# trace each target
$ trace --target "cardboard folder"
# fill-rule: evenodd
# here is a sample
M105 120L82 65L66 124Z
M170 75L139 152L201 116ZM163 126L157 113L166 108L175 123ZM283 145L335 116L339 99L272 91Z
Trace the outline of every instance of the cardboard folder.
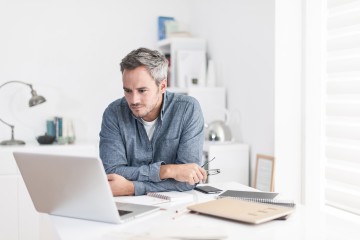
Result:
M220 199L214 200L189 206L188 207L189 210L203 214L209 215L222 218L243 222L253 224L258 224L283 217L288 215L295 211L295 208L286 207L269 204L260 203L230 198L222 198Z

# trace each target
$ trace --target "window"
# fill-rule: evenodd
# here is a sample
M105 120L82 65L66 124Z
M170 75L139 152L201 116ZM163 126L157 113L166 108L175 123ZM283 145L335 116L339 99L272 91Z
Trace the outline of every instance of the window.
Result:
M323 129L323 155L325 158L325 179L324 200L326 205L338 208L353 213L360 214L360 0L327 0L326 37L326 68L324 81L323 83L325 88L322 105L323 111L323 119L322 123Z

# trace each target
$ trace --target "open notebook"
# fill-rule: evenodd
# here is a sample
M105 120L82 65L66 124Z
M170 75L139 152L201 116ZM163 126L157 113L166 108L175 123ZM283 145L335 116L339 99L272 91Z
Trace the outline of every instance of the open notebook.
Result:
M192 211L208 215L232 220L253 224L257 224L280 218L288 215L295 211L295 208L292 208L268 204L247 201L238 199L230 198L223 198L214 200L189 206L187 208Z

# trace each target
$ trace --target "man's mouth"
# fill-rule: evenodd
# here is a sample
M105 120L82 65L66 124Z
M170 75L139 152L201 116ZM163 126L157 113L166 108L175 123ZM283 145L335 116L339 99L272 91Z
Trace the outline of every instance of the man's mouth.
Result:
M131 105L131 109L135 110L139 110L142 106L140 105Z

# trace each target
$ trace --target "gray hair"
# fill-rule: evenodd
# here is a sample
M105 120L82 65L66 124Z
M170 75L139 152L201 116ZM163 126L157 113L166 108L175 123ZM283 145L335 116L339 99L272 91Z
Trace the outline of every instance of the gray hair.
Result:
M140 66L144 66L158 86L162 80L167 79L168 69L168 62L164 55L163 55L158 51L145 48L139 48L132 51L126 56L122 60L120 64L122 74L126 70L132 70Z

